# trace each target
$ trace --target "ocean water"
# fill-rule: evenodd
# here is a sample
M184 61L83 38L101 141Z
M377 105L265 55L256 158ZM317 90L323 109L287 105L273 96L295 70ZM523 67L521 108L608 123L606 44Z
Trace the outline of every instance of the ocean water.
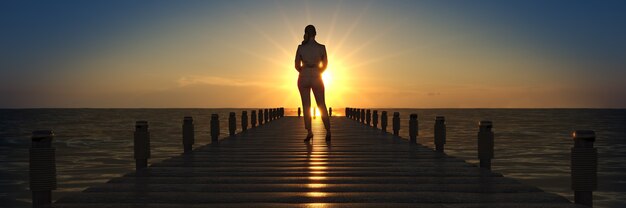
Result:
M132 153L134 122L138 120L148 120L151 134L152 157L150 162L155 162L182 153L181 134L183 116L193 116L196 130L196 146L210 143L210 114L217 113L221 116L222 138L227 135L227 117L229 112L236 112L239 117L243 110L249 111L254 109L5 109L0 109L0 207L30 207L30 192L28 188L28 151L32 130L53 129L56 135L53 145L57 150L58 189L54 191L53 198L57 199L69 193L78 192L92 185L98 184L132 171L135 167ZM594 197L596 207L626 207L626 110L622 109L376 109L389 111L390 117L394 111L401 114L401 136L408 138L408 118L410 113L417 113L419 121L418 143L434 148L433 141L434 117L440 115L446 117L447 135L446 153L476 163L476 149L477 125L479 120L490 120L494 122L495 144L495 158L493 162L493 170L531 185L537 186L546 191L559 194L571 199L573 193L570 189L570 149L573 145L571 132L580 129L596 130L597 139L595 143L599 153L599 164L598 169L599 185ZM345 109L335 109L334 116L342 116ZM286 109L286 115L296 115L296 109ZM313 122L320 122L319 118Z

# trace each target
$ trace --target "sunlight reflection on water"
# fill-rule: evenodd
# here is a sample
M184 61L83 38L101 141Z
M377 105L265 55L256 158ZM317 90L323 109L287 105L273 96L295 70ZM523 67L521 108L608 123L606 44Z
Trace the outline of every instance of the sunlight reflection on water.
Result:
M477 121L487 119L494 121L495 147L494 170L550 192L558 193L571 198L569 179L569 149L572 145L571 132L577 129L596 129L599 158L599 190L595 193L597 207L624 207L626 202L626 164L624 160L626 154L626 110L596 109L385 109L391 114L397 110L401 116L400 136L408 138L408 114L417 112L419 120L419 143L434 148L432 139L435 115L446 115L447 129L446 151L449 155L475 162ZM32 131L38 129L53 129L57 136L53 144L57 149L57 164L59 183L58 194L52 195L57 198L68 192L80 190L132 171L134 167L132 148L133 127L136 120L148 120L152 137L151 144L153 148L151 162L156 162L179 154L182 150L180 135L183 116L193 116L196 127L196 146L210 143L209 121L212 113L220 114L221 138L228 134L227 116L231 110L240 115L243 109L22 109L10 110L0 110L0 198L7 201L29 201L31 197L27 187L29 138ZM309 184L326 184L327 177L325 173L331 169L328 163L329 149L324 146L323 138L317 138L308 159ZM312 192L322 192L326 187L310 187ZM286 115L296 115L296 109L286 109ZM333 108L335 116L344 111L339 108ZM28 203L16 203L18 207L29 207ZM316 135L324 135L323 127L321 132L315 132ZM313 124L321 126L321 121Z

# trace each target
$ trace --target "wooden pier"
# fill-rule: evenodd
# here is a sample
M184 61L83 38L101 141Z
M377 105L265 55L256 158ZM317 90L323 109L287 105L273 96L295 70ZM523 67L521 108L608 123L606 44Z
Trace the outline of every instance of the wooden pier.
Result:
M89 188L82 192L64 197L55 202L53 207L363 207L586 207L572 203L562 197L519 182L488 170L418 144L410 144L408 139L401 138L345 117L331 117L333 140L328 144L324 139L325 131L319 118L313 122L315 137L309 144L303 142L306 132L302 127L302 117L283 117L222 139L218 143L197 147L193 151L153 164L100 185Z

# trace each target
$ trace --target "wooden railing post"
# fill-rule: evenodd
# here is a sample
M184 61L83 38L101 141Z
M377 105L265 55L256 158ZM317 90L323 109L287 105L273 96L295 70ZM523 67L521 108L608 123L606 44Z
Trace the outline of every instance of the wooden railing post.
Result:
M259 126L263 124L264 122L264 120L263 109L259 109L258 112L258 120Z
M298 117L301 117L301 107L298 107Z
M366 111L366 123L369 127L371 123L371 111L372 110L368 109Z
M29 187L32 193L32 205L34 208L45 207L51 207L52 197L51 192L57 188L56 167L55 150L52 146L52 141L54 137L54 133L50 130L41 130L32 132L31 142L31 146L29 154Z
M189 116L185 116L183 120L183 143L184 153L188 153L192 151L194 142L195 142L195 136L193 118Z
M349 119L353 119L354 113L353 114L354 108L351 107L346 110L348 111L347 115Z
M446 130L445 117L441 116L436 116L434 128L434 141L437 153L438 152L444 152L444 146L446 142Z
M241 122L242 132L245 132L247 130L248 124L248 118L247 111L242 111Z
M269 108L267 113L268 119L267 121L270 122L273 120L273 110L270 108Z
M394 112L393 117L393 135L395 136L399 136L400 124L400 116L399 112Z
M134 139L134 155L136 166L136 170L140 170L147 167L148 161L151 155L150 148L150 135L148 129L148 121L137 121L135 126Z
M365 109L360 109L360 121L361 123L365 123Z
M491 170L491 160L494 156L494 134L492 131L492 126L493 126L491 121L480 121L479 125L478 140L478 157L480 161L480 167L485 168Z
M356 108L358 109L355 109L355 119L358 123L360 120L360 116L361 118L360 113L360 109Z
M251 128L252 128L256 127L257 121L257 117L256 110L253 110L252 109L250 118L251 122Z
M230 136L234 136L235 135L236 127L236 113L234 112L230 112L229 115L229 134Z
M212 144L217 144L220 133L220 129L219 116L218 114L212 114L211 117L210 126L211 124L211 136Z
M592 191L597 190L597 165L598 155L597 148L594 147L595 137L595 132L590 130L578 130L573 133L574 146L571 150L571 181L572 189L574 192L575 203L585 205L591 207L593 206L593 196Z
M373 127L376 128L378 127L378 112L377 110L373 110L372 121L373 119Z
M329 117L333 116L332 115L332 107L329 107L328 113L329 111Z
M277 108L272 108L272 120L276 120L278 117L278 112Z
M264 123L268 123L269 121L269 109L264 109Z
M417 141L417 137L419 133L418 128L418 115L416 114L410 114L409 125L409 131L410 143L413 144L418 143Z
M273 121L275 118L275 112L273 108L270 108L269 111L269 121Z
M349 118L354 120L354 108L350 108L349 111Z
M381 131L385 133L387 132L388 118L387 111L382 111L381 114Z

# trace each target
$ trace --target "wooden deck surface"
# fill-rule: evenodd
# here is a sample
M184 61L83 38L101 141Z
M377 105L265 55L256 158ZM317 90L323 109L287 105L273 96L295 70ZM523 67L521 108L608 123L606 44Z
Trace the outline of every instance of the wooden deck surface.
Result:
M333 140L330 144L324 141L325 132L319 118L313 122L316 135L310 145L303 142L306 132L302 127L302 117L285 117L222 140L218 145L212 144L196 148L193 153L174 157L152 165L144 170L113 179L104 184L89 188L80 193L61 198L55 203L55 207L460 207L581 207L556 194L547 193L535 187L522 184L517 181L467 163L463 160L440 153L420 145L410 145L406 139L396 137L343 117L332 117Z

